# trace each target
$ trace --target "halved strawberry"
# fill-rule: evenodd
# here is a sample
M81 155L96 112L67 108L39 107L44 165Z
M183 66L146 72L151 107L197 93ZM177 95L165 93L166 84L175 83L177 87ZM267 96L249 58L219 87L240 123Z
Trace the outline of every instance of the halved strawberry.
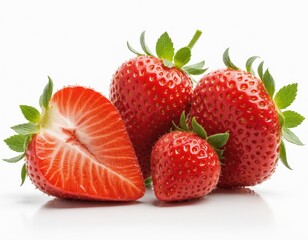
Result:
M25 156L26 163L22 171L23 182L27 172L34 185L47 194L62 198L68 198L94 200L116 200L120 201L135 200L143 196L145 191L142 175L131 143L124 124L118 112L108 99L91 89L78 86L65 87L57 92L52 96L52 82L50 78L48 83L40 100L40 104L42 108L42 113L30 106L21 106L22 113L30 122L12 127L18 134L4 140L12 150L23 152L19 157L4 160L10 162L20 161Z

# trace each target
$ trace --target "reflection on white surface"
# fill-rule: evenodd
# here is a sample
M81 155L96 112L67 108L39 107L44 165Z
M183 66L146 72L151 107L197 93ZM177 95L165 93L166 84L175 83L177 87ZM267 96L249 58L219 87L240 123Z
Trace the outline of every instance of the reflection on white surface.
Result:
M192 232L202 234L206 233L215 236L225 236L229 234L249 235L249 231L258 229L263 232L271 232L274 228L275 224L272 212L270 208L264 200L256 193L249 189L227 190L219 189L206 197L198 200L178 203L163 203L156 200L151 190L148 190L144 198L137 202L125 203L105 203L73 201L54 199L47 202L37 211L29 221L26 228L28 232L37 234L50 232L50 237L61 233L61 236L76 237L88 237L90 234L94 236L100 232L107 236L127 237L131 235L151 232L153 237L155 235L175 236L180 237L188 236Z

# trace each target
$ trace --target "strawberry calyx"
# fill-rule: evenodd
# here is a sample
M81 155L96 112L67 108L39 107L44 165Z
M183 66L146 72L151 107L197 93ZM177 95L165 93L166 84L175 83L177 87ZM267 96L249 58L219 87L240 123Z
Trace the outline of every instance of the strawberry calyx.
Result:
M183 131L190 132L194 133L205 140L213 147L217 154L219 158L219 159L223 159L223 150L221 149L227 142L229 138L229 134L228 132L215 134L210 136L208 136L208 135L204 128L196 121L195 117L192 118L191 124L191 128L187 125L186 120L185 111L183 111L180 117L180 126L178 126L173 122L174 129L178 131Z
M148 177L148 178L144 180L144 183L147 188L152 186L152 182L153 184L152 180L152 176Z
M289 84L280 88L275 95L275 82L268 68L264 71L263 69L264 65L264 61L261 61L257 68L257 72L260 79L264 83L265 88L269 95L273 100L276 106L277 112L279 117L279 121L281 129L282 138L280 144L280 159L287 168L292 170L288 163L287 158L285 145L284 140L297 145L302 146L304 145L294 132L289 129L294 128L300 125L304 121L305 117L298 113L294 111L290 110L284 110L292 104L297 96L298 84L296 83ZM233 64L229 56L229 48L227 48L223 55L223 61L227 67L235 70L239 70L239 68ZM259 58L258 56L254 56L249 58L246 62L246 71L251 73L252 75L256 75L253 69L252 70L252 65L257 58Z
M159 38L156 43L156 51L157 57L163 61L164 66L170 68L174 67L180 69L189 75L199 75L204 73L208 68L204 68L205 62L203 61L191 65L187 65L191 58L191 51L193 47L200 37L202 33L200 30L197 30L188 45L179 49L176 53L172 41L167 32L164 32ZM140 52L136 50L127 42L127 46L130 51L139 56L146 55L156 57L150 50L147 45L145 41L145 31L142 31L140 38L140 44L142 49L144 53L140 53Z
M44 89L39 101L39 104L41 108L41 113L34 107L26 105L20 105L21 112L28 122L16 125L11 127L17 134L14 135L4 140L8 147L12 150L19 153L19 155L12 158L6 159L2 159L5 161L10 163L14 163L18 162L23 159L24 159L27 148L30 141L34 135L40 132L40 129L48 124L48 116L49 102L51 98L53 90L53 83L50 77L48 77L48 82ZM23 185L27 175L26 164L24 163L21 170L21 185Z

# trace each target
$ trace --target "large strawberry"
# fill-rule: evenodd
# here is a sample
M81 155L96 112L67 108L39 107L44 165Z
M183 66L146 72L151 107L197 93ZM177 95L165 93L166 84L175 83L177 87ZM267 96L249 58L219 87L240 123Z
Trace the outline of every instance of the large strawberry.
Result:
M153 148L151 157L153 188L157 199L164 201L177 201L198 198L204 196L210 192L216 187L220 174L221 169L219 159L223 152L218 149L225 145L228 139L229 134L225 133L208 136L206 132L197 122L194 117L192 121L192 131L186 124L185 115L183 112L180 123L181 128L176 127L176 131L171 132L166 134L160 138Z
M119 111L124 121L126 126L140 164L144 178L150 177L150 155L153 144L157 141L159 137L169 131L172 126L172 121L178 121L183 110L189 109L193 86L189 74L201 74L205 71L203 62L188 66L184 66L189 62L191 55L191 49L194 45L202 33L198 30L188 46L180 49L175 53L172 41L166 31L157 41L156 48L157 58L152 54L145 43L144 36L144 31L141 35L140 42L145 54L139 53L128 44L129 49L138 55L138 56L124 63L116 72L113 77L110 90L110 99Z
M29 122L11 127L19 134L4 140L11 149L21 153L18 157L4 160L8 162L17 162L25 157L25 163L22 168L22 184L27 174L36 187L47 194L62 198L67 198L93 200L111 200L120 201L135 200L143 196L145 189L141 172L131 143L123 122L117 110L105 97L91 89L78 86L66 87L58 91L52 96L53 85L50 78L39 101L42 109L41 115L36 108L24 105L20 106L23 114Z
M279 156L285 166L289 167L286 156L285 146L282 137L286 140L301 146L302 144L298 137L289 129L300 124L305 118L293 111L282 111L294 101L297 93L297 85L296 83L285 86L279 90L274 98L275 86L273 78L268 69L263 73L263 62L261 62L258 68L258 72L259 78L256 77L251 67L256 57L249 58L246 64L246 71L240 69L231 62L227 49L224 54L223 60L228 68L209 73L202 78L194 90L190 112L206 130L210 135L219 132L229 131L230 137L228 142L225 147L224 157L222 160L222 174L220 178L219 187L251 186L260 183L267 179L274 172Z

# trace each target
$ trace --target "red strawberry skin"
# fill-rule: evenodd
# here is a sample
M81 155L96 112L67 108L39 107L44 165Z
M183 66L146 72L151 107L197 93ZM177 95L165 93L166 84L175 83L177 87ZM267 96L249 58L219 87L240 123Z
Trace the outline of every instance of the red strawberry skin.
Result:
M207 194L213 190L217 184L221 169L219 159L215 151L207 141L190 132L175 131L165 135L157 142L153 148L151 156L152 176L154 191L157 198L162 201L178 201L192 199L201 197Z
M91 89L76 86L64 88L53 95L39 133L34 135L28 146L26 153L26 164L28 175L37 188L50 195L63 198L90 200L102 200L123 201L136 200L144 195L145 189L141 171L131 143L123 122L115 107L105 97Z
M192 94L192 84L190 78L182 71L176 68L168 68L164 66L162 60L149 56L139 56L123 64L114 75L111 83L110 96L111 101L119 111L124 121L142 170L143 176L146 180L151 174L150 165L150 160L151 150L154 144L161 136L169 131L172 126L172 121L177 123L183 110L188 111Z
M250 73L240 70L225 69L213 72L204 76L200 81L194 90L190 112L190 116L195 116L197 120L205 129L210 135L215 133L229 131L230 135L228 142L225 146L224 157L222 160L222 172L218 186L223 187L252 186L260 183L267 179L274 172L279 156L279 148L281 137L281 131L276 107L273 101L268 94L262 82Z

